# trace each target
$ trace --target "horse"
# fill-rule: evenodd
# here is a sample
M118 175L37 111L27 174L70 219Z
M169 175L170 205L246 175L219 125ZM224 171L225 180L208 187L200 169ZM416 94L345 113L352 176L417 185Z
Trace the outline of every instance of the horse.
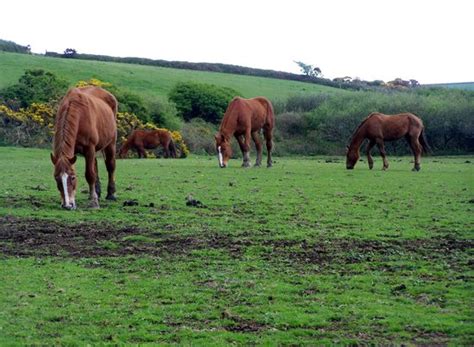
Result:
M76 154L82 154L85 158L85 176L89 186L90 208L99 208L100 186L97 166L96 151L102 151L105 157L105 162L108 173L107 200L116 200L114 176L115 168L115 151L117 132L116 127L117 101L115 97L104 89L97 87L83 87L70 89L60 103L54 126L53 154L51 152L51 160L54 166L54 178L61 195L62 207L71 210L76 208L75 198L77 183L75 170Z
M145 149L155 149L161 144L164 150L165 159L170 157L177 158L175 143L174 145L171 134L168 130L159 130L134 130L128 137L122 146L119 153L119 158L125 158L130 148L132 148L137 151L139 158L146 158Z
M257 156L255 166L261 166L262 156L262 146L260 139L259 133L263 128L263 133L266 141L267 153L267 167L272 167L272 161L271 152L273 147L272 138L272 133L274 125L274 114L273 107L270 101L263 97L258 97L250 99L246 99L239 97L235 97L229 104L224 115L218 132L215 136L216 149L220 167L225 168L232 153L230 142L231 137L234 136L238 142L243 155L243 167L250 167L250 159L249 155L250 147L250 139L252 138L255 144L257 152Z
M413 171L418 171L421 169L420 164L421 152L426 153L430 150L425 138L423 121L413 113L404 113L393 115L387 115L376 112L372 113L362 121L353 134L349 146L347 147L346 164L346 169L353 169L359 158L359 149L362 143L365 139L369 140L366 150L369 168L373 169L373 160L370 153L372 148L377 144L381 155L383 159L383 170L388 169L389 165L386 156L384 145L384 141L393 141L405 137L409 144L413 152L415 161Z

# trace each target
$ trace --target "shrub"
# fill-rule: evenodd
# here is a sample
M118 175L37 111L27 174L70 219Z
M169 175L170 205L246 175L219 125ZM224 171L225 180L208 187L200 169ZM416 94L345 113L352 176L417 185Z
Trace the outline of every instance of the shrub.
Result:
M52 106L47 104L34 103L26 108L22 108L18 111L14 111L4 105L0 105L0 137L3 145L19 145L27 147L42 147L49 146L51 142L53 134L55 112Z
M66 82L58 78L53 74L40 69L34 70L26 70L17 83L0 91L0 101L5 104L10 108L17 111L21 108L26 108L33 103L42 103L57 102L65 93L68 86Z
M229 103L235 96L240 95L237 91L229 88L216 86L216 85L187 82L185 83L179 83L169 92L169 98L176 106L178 113L185 121L189 121L194 118L201 118L208 122L216 124L220 121Z
M215 144L214 135L217 131L217 128L214 124L206 122L199 118L195 118L189 122L185 123L182 128L182 133L185 140L188 145L191 152L198 154L209 154L214 155L216 150L215 149Z

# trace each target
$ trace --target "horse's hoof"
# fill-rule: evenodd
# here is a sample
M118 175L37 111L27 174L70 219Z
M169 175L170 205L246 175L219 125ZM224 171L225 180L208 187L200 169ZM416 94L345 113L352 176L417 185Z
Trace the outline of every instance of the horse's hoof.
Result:
M99 209L100 207L98 201L90 201L89 206L89 208L94 209Z
M106 200L116 201L117 199L115 195L107 195Z
M242 165L242 167L246 168L250 168L251 167L250 163L246 162L245 161Z
M261 167L261 164L259 163L255 163L254 167Z

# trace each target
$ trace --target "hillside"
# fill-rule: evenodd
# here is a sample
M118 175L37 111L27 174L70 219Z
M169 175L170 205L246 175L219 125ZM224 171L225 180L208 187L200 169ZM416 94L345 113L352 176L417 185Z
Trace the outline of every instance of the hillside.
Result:
M142 95L145 99L158 98L164 99L171 88L178 82L190 81L213 84L232 88L240 92L246 97L252 97L262 95L274 100L286 99L290 95L305 93L347 93L349 92L334 88L308 83L260 77L237 75L222 73L186 70L138 65L119 63L54 58L42 56L0 52L0 89L16 82L26 69L43 69L54 73L67 81L72 85L80 80L87 80L91 78L95 78L106 81L135 93Z
M450 83L432 84L426 85L424 86L433 87L439 87L455 89L472 90L474 91L474 82L463 82L461 83Z

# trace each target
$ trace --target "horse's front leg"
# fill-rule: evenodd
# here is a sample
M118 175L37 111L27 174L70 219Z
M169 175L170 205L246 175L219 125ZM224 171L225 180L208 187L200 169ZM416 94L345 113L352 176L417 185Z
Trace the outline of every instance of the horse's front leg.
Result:
M95 148L91 147L85 151L85 160L86 166L85 171L86 169L85 176L87 181L89 185L89 207L94 208L99 208L98 195L96 191L96 185L97 175L95 162Z
M110 145L104 149L105 159L106 168L108 172L108 179L107 194L106 199L115 201L116 200L115 191L116 191L115 184L115 179L114 174L116 166L115 155L115 145Z
M236 140L237 138L238 143L243 155L243 160L242 167L250 167L249 148L250 147L249 144L245 143L247 142L247 139L243 138L245 136L239 135L235 135Z
M374 162L372 157L371 155L371 151L374 146L375 146L376 142L372 140L370 140L370 141L367 145L366 152L368 161L369 169L373 169Z
M387 170L389 166L388 161L386 158L386 154L384 146L384 143L382 139L377 139L376 142L380 152L381 157L382 155L383 161L383 170Z

